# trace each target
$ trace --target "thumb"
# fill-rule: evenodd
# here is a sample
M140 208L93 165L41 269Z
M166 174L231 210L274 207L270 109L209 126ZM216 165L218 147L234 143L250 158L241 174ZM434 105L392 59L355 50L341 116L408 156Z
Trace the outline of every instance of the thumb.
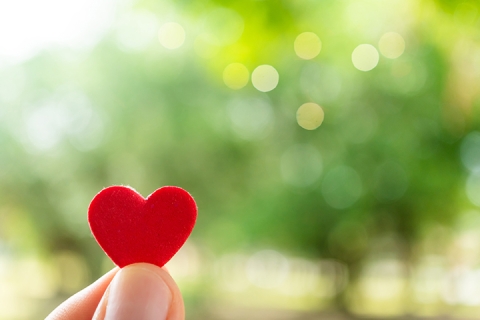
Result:
M124 267L116 274L102 298L92 319L99 320L121 319L164 320L184 320L184 307L180 292L176 284L166 270L150 264L143 263L139 263Z

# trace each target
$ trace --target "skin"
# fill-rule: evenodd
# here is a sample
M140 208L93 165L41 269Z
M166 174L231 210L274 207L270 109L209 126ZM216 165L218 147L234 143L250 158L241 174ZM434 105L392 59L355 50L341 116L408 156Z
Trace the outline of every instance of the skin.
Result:
M185 319L183 299L177 285L166 269L144 263L140 263L127 266L122 269L115 268L86 288L69 298L51 313L45 320L88 320L92 319L99 320L121 319L158 320L181 320Z

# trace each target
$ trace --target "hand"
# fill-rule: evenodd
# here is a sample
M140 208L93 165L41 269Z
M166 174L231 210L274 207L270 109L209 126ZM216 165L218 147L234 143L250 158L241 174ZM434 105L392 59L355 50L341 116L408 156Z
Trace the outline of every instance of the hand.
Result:
M127 266L122 269L116 268L112 270L91 285L71 297L54 310L45 320L98 320L108 320L112 319L119 320L128 319L151 320L184 320L184 307L182 297L177 285L166 270L150 264L140 263Z

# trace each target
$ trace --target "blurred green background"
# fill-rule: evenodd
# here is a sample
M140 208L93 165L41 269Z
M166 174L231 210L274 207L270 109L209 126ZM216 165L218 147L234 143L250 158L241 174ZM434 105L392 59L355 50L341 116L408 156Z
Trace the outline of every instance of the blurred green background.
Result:
M0 0L0 319L40 319L65 299L113 267L91 235L85 215L90 201L104 186L129 184L145 196L164 185L176 185L188 190L196 199L199 209L198 221L190 240L168 265L184 295L188 319L347 319L359 317L395 318L438 317L480 318L480 5L479 1L429 0L310 0L176 1L154 0L12 1Z

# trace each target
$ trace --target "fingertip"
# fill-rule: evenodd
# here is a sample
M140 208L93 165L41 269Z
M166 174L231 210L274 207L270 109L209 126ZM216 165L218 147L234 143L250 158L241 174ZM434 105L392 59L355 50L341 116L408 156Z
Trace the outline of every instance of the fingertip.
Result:
M133 266L144 268L156 274L161 277L169 289L171 295L171 299L167 320L185 320L185 315L184 302L179 288L175 281L170 274L166 267L159 267L151 264L145 263L138 263Z
M93 319L131 319L136 318L161 320L159 319L178 320L183 320L185 316L183 300L177 285L166 269L151 264L143 263L137 263L122 268L115 276L103 297L96 311Z

